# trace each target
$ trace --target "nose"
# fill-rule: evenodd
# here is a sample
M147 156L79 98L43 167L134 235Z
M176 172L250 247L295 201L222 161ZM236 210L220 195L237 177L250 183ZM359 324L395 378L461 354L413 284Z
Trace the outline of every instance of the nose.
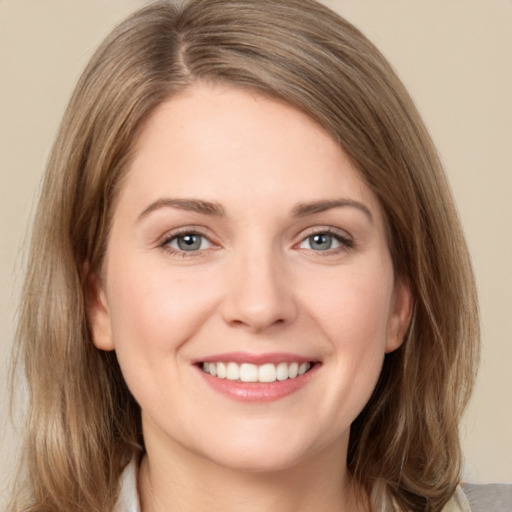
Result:
M224 320L232 326L244 327L254 332L262 332L279 325L285 325L293 322L297 315L298 307L293 288L293 283L281 259L269 251L267 253L258 255L245 255L235 260L228 270L229 275L228 280L229 284L224 299L222 309Z

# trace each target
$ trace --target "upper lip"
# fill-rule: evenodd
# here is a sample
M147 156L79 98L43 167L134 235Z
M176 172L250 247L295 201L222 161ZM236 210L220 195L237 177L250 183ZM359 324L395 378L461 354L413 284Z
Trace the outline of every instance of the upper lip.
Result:
M228 362L234 362L239 364L248 363L257 365L261 365L269 363L277 364L285 362L288 363L298 362L296 363L315 362L318 360L317 359L306 356L299 355L291 353L263 353L259 354L243 352L230 352L211 355L194 361L194 364L205 363Z

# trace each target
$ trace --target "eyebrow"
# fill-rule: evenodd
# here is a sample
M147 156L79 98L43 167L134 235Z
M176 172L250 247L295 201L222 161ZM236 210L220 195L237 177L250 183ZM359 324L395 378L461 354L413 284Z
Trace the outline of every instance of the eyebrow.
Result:
M158 209L167 208L175 208L207 215L221 217L225 216L224 210L220 204L193 198L184 199L176 198L161 198L152 203L146 208L141 213L138 217L138 222ZM373 216L369 208L361 202L349 199L336 199L332 200L323 200L304 203L298 203L292 210L293 217L303 217L311 215L335 208L344 207L350 207L358 209L364 213L373 224Z
M369 208L361 202L349 199L334 199L332 200L323 200L305 203L299 203L293 208L292 212L295 217L302 217L322 212L330 209L342 207L348 207L355 208L363 212L373 224L373 216Z
M186 199L172 198L162 198L152 203L146 208L141 213L138 217L138 222L154 211L164 208L175 208L188 211L191 211L202 214L221 217L225 215L224 209L219 204L202 200L190 198Z

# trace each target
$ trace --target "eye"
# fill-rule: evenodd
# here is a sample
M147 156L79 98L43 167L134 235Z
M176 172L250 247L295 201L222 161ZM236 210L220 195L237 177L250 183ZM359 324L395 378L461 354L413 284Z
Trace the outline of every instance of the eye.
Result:
M354 245L351 240L339 234L328 231L323 231L314 233L307 237L300 243L299 248L320 252L334 251L345 248L350 248Z
M168 250L179 252L193 252L210 248L212 244L204 235L192 232L187 232L168 238L163 244Z

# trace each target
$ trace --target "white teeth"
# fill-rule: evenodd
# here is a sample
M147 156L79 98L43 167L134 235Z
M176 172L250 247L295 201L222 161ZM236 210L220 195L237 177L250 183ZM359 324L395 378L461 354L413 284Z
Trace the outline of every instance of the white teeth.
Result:
M298 369L298 375L302 375L310 368L310 364L308 363L301 363Z
M243 382L257 382L268 383L290 379L293 379L306 373L311 367L311 363L307 362L300 364L296 362L290 363L283 362L276 365L268 363L258 366L254 364L244 363L240 365L234 362L219 362L217 363L203 363L202 367L204 371L212 376L229 380L239 380Z
M265 364L259 367L258 372L258 382L274 382L276 379L276 365L268 363L270 364Z
M240 369L238 364L231 362L227 364L226 378L229 380L238 380L240 377Z
M240 375L239 377L242 382L258 382L258 367L253 364L243 363L240 367Z
M217 363L217 377L222 379L225 378L226 378L227 368L226 370L226 365L223 363ZM211 368L212 364L210 364L210 366Z
M289 374L288 365L287 363L280 363L277 365L276 372L276 376L277 380L281 381L286 380L289 378Z

